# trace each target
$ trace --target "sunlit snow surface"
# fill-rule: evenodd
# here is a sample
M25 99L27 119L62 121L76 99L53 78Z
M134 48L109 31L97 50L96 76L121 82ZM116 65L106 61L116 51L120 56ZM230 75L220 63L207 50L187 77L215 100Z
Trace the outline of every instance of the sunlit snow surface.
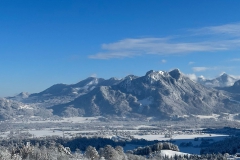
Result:
M18 109L34 109L28 105L22 105L18 107L20 108Z
M221 115L213 114L211 115L194 115L197 117L201 119L208 119L211 118L216 119Z
M191 154L180 152L178 152L170 150L161 150L161 151L160 155L164 156L165 158L165 156L170 157L174 157L175 155L180 156L189 155Z
M47 122L56 123L68 122L73 123L90 123L95 121L99 119L97 118L100 118L100 116L98 117L78 117L64 118L61 120L53 120L55 121L51 120L33 120L26 122L29 123L49 123ZM17 123L23 123L20 121L16 121L18 122L14 122Z
M186 134L182 134L184 135L173 135L171 139L173 140L185 140L197 138L208 138L212 137L210 138L217 137L225 137L229 135L210 134L190 134L192 135ZM149 140L150 141L157 140L162 141L166 141L170 140L170 138L165 138L165 135L134 135L134 138L141 139Z
M171 139L169 138L165 138L165 135L134 135L134 138L141 139L145 139L151 141L155 140L164 141L170 141L178 146L181 152L183 152L191 154L200 154L200 152L201 148L193 147L201 144L201 138L208 139L213 139L213 141L219 141L224 139L229 136L228 135L212 134L183 134L181 135L173 135ZM192 142L193 146L187 147L182 147L179 145L183 142L188 143L188 142ZM128 149L132 149L136 148L136 146L126 146ZM200 138L199 139L198 141L193 140L196 138ZM133 148L131 147L135 147Z

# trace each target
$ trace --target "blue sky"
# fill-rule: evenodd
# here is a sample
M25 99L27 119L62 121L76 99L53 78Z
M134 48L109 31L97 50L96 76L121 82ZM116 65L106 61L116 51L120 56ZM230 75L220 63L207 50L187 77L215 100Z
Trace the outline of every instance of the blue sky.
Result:
M90 76L95 76L105 78L116 77L120 78L130 74L143 75L149 70L163 70L168 71L178 67L184 74L189 74L193 77L203 75L208 78L213 78L224 72L236 76L240 76L240 21L239 0L220 0L216 1L202 0L195 1L189 0L97 0L93 1L83 0L43 0L39 1L27 0L0 0L0 97L14 95L23 91L32 93L41 91L56 83L64 83L68 84L75 83Z

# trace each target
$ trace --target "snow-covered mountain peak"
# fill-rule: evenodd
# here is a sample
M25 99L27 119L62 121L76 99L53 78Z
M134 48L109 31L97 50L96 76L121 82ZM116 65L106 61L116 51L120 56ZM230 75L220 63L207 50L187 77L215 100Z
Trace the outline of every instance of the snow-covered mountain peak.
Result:
M167 72L163 71L159 70L161 71L157 71L151 70L145 73L147 74L144 75L148 76L146 75L151 75L156 74L154 75L159 74L163 76L166 76Z
M181 79L182 75L182 74L179 69L175 69L169 72L169 73L171 77L177 80Z
M158 71L158 73L164 76L166 73L165 71Z
M225 73L224 73L222 74L218 77L217 78L217 79L228 80L230 77L230 79L234 78Z
M95 78L86 85L95 85L99 83L98 79L96 78Z
M147 72L146 75L146 76L152 80L156 81L160 80L163 76L167 76L169 74L167 72L163 71L155 71L151 70Z
M111 77L111 78L108 79L110 80L122 80L120 79L115 77Z
M94 81L100 78L94 77L89 77L81 81L85 81L84 80L89 82L90 81Z
M17 95L19 98L28 98L29 95L31 95L27 92L22 92Z
M233 85L236 80L234 77L227 75L229 74L224 73L219 77L216 79L218 80L225 84L225 86L229 86Z
M221 74L219 75L221 76L228 76L228 74L224 72Z
M137 76L133 75L130 75L126 76L123 80L131 81L132 80L138 78Z

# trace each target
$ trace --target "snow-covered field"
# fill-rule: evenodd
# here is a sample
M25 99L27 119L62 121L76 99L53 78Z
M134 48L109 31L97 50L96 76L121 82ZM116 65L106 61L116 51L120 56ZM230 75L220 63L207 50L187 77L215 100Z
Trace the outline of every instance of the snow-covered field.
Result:
M191 154L200 154L200 152L201 148L197 147L193 147L201 144L201 138L206 139L211 139L216 142L217 141L223 140L224 138L228 137L228 135L214 134L184 134L180 135L173 135L171 139L170 138L165 138L165 135L134 135L134 138L141 139L145 139L151 141L155 140L164 141L169 141L171 140L171 142L179 146L180 151L185 152ZM183 147L179 144L186 142L185 143L191 142L192 144L192 146L187 147ZM135 147L136 149L136 146L127 146L128 149L135 149L130 147ZM199 138L199 140L197 141L194 140L195 138Z
M155 140L164 141L169 141L170 139L173 140L185 140L197 138L207 138L212 137L210 138L217 137L225 137L229 135L212 134L211 135L209 134L182 134L180 135L173 135L172 138L165 138L165 135L134 135L134 138L141 139L145 139L151 141Z
M99 120L97 119L101 117L72 117L70 118L64 118L60 120L30 120L26 122L23 123L50 123L48 122L55 123L65 123L63 122L72 123L90 123L98 121ZM14 122L17 123L22 123L24 122L18 121Z
M34 135L34 137L39 137L54 136L63 136L63 132L58 130L46 129L42 129L44 130L30 130L28 131L29 133Z
M213 114L208 116L204 115L194 115L197 117L201 119L210 119L208 118L219 119L217 118L221 115L215 114Z
M85 133L93 133L98 131L92 131L94 130L90 131L62 131L58 129L51 129L45 128L47 129L35 130L28 130L29 133L34 135L34 137L41 137L52 136L67 137L71 137L71 135L76 135L78 133L82 134Z
M180 152L169 150L161 150L160 156L161 154L161 156L174 157L175 155L180 156L189 155L191 154Z
M138 126L132 127L136 129L145 128L158 128L156 127L155 127L147 125L140 125Z
M64 119L59 122L65 122L80 123L90 123L94 121L99 120L97 119L101 117L72 117L70 118L62 118Z
M201 148L197 147L193 147L196 146L197 146L201 144L201 140L202 138L205 139L213 140L210 142L214 142L219 141L224 139L229 136L228 135L212 134L211 133L211 137L209 134L205 134L199 135L195 134L197 135L180 135L175 138L173 138L174 144L178 145L179 148L181 152L183 152L193 154L200 154L200 152ZM191 142L192 144L192 146L188 147L183 147L179 144L184 143L184 142L187 143ZM199 139L198 141L193 140L196 138L200 138Z

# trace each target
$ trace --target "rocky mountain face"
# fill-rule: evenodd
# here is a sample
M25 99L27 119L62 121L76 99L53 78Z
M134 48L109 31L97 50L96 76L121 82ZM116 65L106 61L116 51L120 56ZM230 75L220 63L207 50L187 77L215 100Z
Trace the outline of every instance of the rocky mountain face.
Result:
M165 118L173 116L178 116L194 114L199 114L206 115L214 113L228 112L228 113L240 111L240 105L230 99L230 94L226 93L210 88L204 86L191 80L185 76L177 69L168 72L160 71L149 71L143 77L138 77L131 75L126 77L121 81L114 85L102 86L101 85L97 86L86 94L80 96L68 103L52 106L53 112L54 114L68 116L85 116L108 115L122 115L120 116L134 115L155 116L161 118Z
M225 87L232 86L234 83L235 81L236 83L237 79L225 73L220 76L214 79L205 79L203 76L199 77L198 76L197 82L204 85L208 87Z

